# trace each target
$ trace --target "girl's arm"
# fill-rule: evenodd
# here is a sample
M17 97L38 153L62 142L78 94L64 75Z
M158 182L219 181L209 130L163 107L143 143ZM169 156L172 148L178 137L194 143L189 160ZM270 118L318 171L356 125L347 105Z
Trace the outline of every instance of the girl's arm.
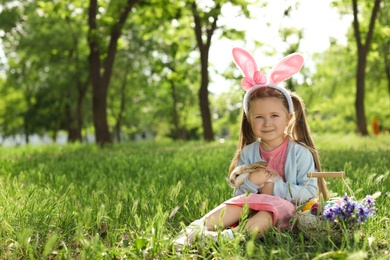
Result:
M247 146L242 150L237 166L248 164L251 164L255 162L262 161L258 152L259 148L259 142L257 141L253 143ZM234 196L236 196L248 193L259 193L259 189L262 187L252 182L247 178L242 185L238 188L234 189Z
M252 183L258 186L262 187L271 176L270 172L265 170L260 170L258 171L253 173L249 175L248 180Z
M317 183L317 178L308 178L307 173L316 171L312 155L309 150L304 147L300 145L295 145L295 149L293 149L293 152L288 154L288 158L289 162L286 161L286 182L279 181L275 182L273 191L274 195L283 198L292 202L300 204L316 196L318 192Z
M265 187L261 188L260 193L262 194L273 195L274 183L272 182L268 182L263 186Z
M236 196L244 194L248 192L253 193L259 193L260 189L264 187L267 182L267 180L271 177L271 173L268 171L263 170L259 170L259 171L251 173L249 176L239 188L235 189L234 194Z
M259 186L250 182L248 178L244 181L244 182L239 188L235 188L234 191L234 196L237 196L248 193L258 193L261 186Z

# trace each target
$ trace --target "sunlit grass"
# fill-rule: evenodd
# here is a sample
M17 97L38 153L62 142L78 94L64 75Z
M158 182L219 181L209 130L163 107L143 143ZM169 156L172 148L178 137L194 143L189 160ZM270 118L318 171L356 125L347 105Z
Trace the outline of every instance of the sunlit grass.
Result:
M233 194L225 179L236 146L235 142L205 144L197 142L189 143L164 143L122 144L100 149L92 145L41 146L0 148L0 258L16 259L20 258L93 259L120 259L126 257L132 259L198 258L237 259L311 259L315 257L322 259L349 257L380 259L389 259L389 193L390 189L389 168L390 136L363 138L352 136L315 136L316 142L321 154L324 171L346 171L346 180L358 199L378 191L382 194L377 200L377 215L359 230L366 235L343 240L341 244L335 244L325 238L306 240L300 232L271 232L262 240L247 237L244 241L238 239L217 244L207 242L181 253L175 252L172 247L172 241L182 226L200 217ZM337 179L331 179L328 186L334 193L341 195L347 190L344 183Z

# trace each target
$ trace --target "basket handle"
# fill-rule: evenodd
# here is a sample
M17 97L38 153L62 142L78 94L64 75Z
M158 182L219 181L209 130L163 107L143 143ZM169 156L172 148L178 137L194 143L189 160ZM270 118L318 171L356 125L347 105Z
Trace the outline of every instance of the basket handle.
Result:
M342 172L318 172L308 173L307 175L309 178L316 177L334 178L343 178L345 175L345 173L341 171Z

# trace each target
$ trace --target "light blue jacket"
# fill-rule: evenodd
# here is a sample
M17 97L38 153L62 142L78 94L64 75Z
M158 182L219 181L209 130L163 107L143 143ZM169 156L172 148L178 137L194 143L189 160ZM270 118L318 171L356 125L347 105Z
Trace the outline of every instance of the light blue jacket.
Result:
M288 144L288 148L285 165L285 176L286 182L282 181L278 181L274 183L273 195L285 199L294 203L300 204L316 196L318 192L317 182L317 178L308 178L307 173L316 171L312 154L307 148L295 142L290 140ZM260 156L260 140L244 147L238 162L237 166L256 163L254 162L264 161ZM246 179L244 183L238 188L234 190L234 196L242 195L248 192L253 193L258 193L259 186L256 185Z

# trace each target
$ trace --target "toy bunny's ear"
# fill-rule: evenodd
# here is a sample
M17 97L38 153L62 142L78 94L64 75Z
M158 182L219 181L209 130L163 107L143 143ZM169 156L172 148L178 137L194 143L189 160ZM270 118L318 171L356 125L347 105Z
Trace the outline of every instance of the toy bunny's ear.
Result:
M303 56L297 53L293 53L285 57L277 64L273 67L269 76L269 83L273 84L277 84L289 78L298 72L302 68L304 61L304 60Z
M254 86L255 84L260 85L262 85L266 83L266 79L265 75L261 73L258 69L257 65L253 57L250 53L243 49L238 47L236 47L232 49L233 59L236 65L241 71L244 77L242 81L242 86L244 90L248 90Z

